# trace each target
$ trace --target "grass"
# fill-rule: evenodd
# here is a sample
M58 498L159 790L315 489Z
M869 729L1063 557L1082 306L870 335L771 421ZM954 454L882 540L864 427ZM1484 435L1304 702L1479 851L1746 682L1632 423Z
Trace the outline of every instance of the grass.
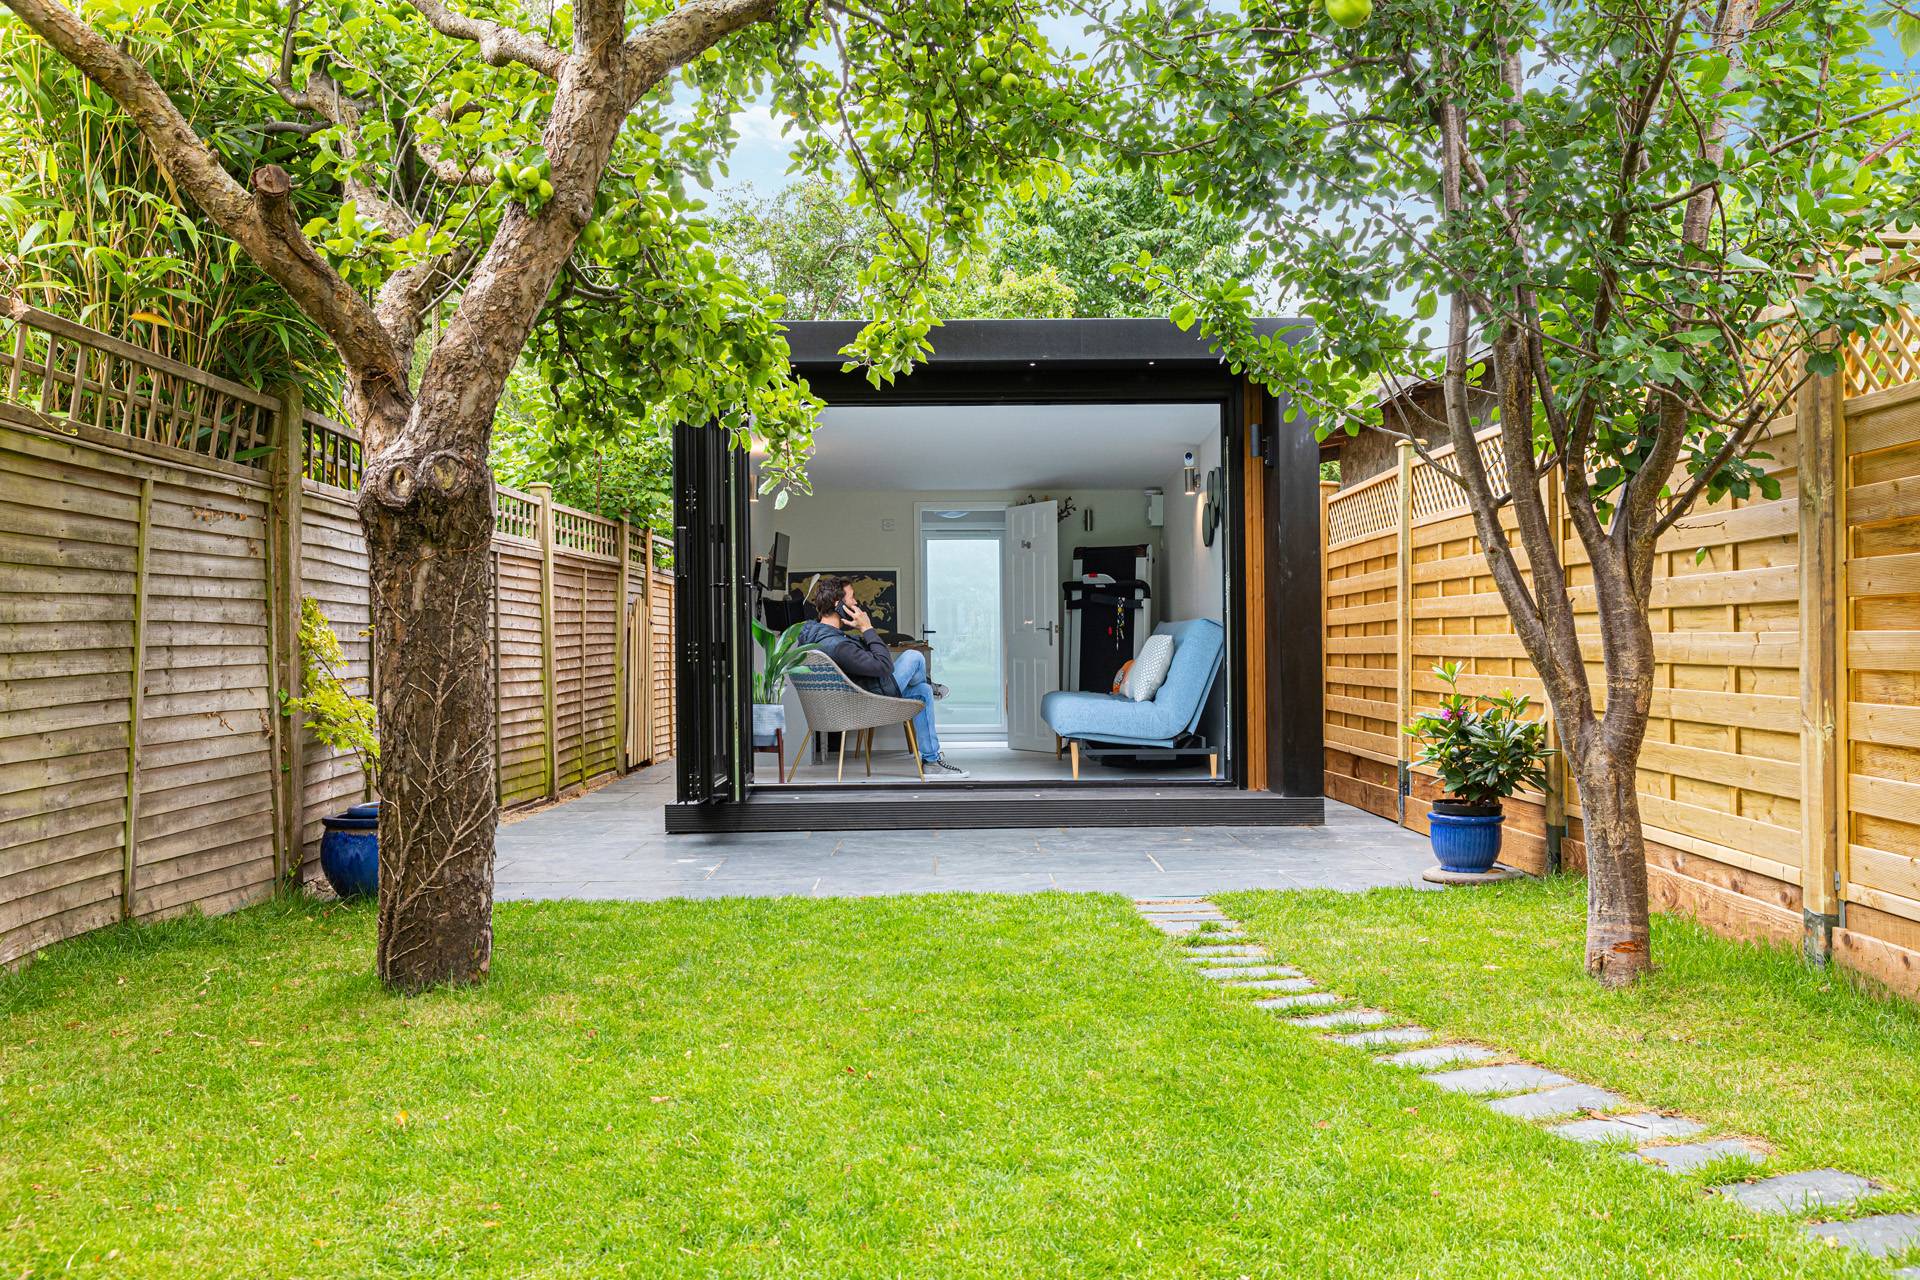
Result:
M1605 992L1583 974L1584 883L1570 879L1492 886L1467 893L1378 892L1361 899L1323 892L1227 894L1216 899L1258 939L1329 986L1457 1037L1480 1040L1658 1108L1684 1112L1723 1133L1756 1137L1775 1150L1774 1170L1836 1167L1875 1177L1894 1190L1862 1211L1920 1211L1920 1006L1870 992L1842 970L1813 970L1788 950L1730 943L1683 919L1654 917L1655 974L1627 991Z
M224 919L115 931L63 946L0 986L0 1276L1029 1276L1873 1276L1884 1267L1802 1242L1791 1228L1703 1198L1694 1186L1561 1141L1308 1036L1200 979L1116 897L1048 896L507 905L498 910L495 976L482 988L398 1001L371 981L372 913L282 902ZM1915 1020L1836 987L1822 991L1764 955L1662 930L1666 970L1644 993L1615 998L1565 988L1570 904L1558 889L1497 895L1237 896L1232 907L1304 966L1396 1008L1533 1051L1563 1068L1707 1114L1765 1071L1740 1059L1798 1036L1863 1055L1837 1062L1799 1044L1787 1065L1825 1063L1818 1080L1789 1075L1796 1125L1861 1123L1858 1141L1829 1138L1854 1167L1905 1178L1915 1155L1893 1156L1899 1113L1867 1106L1913 1096ZM1703 1003L1693 984L1750 992L1691 1042L1665 1040L1669 1006ZM1635 1053L1557 1024L1631 1016L1645 1036ZM1786 1147L1790 1137L1757 1114L1751 1127ZM1905 1082L1847 1085L1865 1068ZM1738 1027L1739 1010L1789 1024ZM1431 943L1397 938L1414 919Z

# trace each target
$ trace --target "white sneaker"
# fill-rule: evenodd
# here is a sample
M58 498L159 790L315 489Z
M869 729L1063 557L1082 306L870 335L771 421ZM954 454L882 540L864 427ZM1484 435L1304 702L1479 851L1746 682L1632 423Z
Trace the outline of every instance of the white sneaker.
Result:
M934 696L938 700L945 699L948 695L950 691L948 686L940 683L933 683L931 686Z
M943 754L940 758L922 762L922 771L928 780L958 781L970 778L970 774L966 771L948 763Z

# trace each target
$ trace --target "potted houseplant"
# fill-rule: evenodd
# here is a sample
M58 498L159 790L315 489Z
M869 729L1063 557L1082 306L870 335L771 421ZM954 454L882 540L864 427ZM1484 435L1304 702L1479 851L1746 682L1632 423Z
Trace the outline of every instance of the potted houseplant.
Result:
M770 744L785 728L785 710L783 699L787 677L800 665L803 655L818 648L815 644L802 643L799 638L804 624L794 624L778 634L756 620L752 622L752 632L763 653L764 663L752 678L752 733L755 744Z
M373 702L353 692L342 674L347 662L338 637L314 597L302 599L298 637L302 666L302 689L299 696L281 695L286 715L300 714L303 726L317 740L335 749L357 755L363 775L363 801L340 814L322 818L321 871L342 899L374 895L378 886L378 800L373 798L380 750Z
M1526 717L1530 699L1508 691L1496 696L1476 696L1458 691L1459 663L1442 663L1433 672L1448 688L1435 709L1418 713L1405 731L1421 743L1418 760L1435 768L1445 792L1429 813L1431 847L1443 871L1484 875L1495 865L1502 844L1503 800L1525 785L1544 791L1546 784L1544 763L1551 751L1546 744L1547 723Z

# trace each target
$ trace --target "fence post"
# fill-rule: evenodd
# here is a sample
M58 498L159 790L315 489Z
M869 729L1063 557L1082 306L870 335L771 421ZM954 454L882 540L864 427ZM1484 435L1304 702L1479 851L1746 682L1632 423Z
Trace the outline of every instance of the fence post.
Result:
M269 576L269 593L273 617L269 640L275 651L274 682L290 697L302 693L302 664L298 640L303 589L302 538L306 442L303 392L297 384L288 383L274 389L279 399L280 444L273 454L273 477L270 495L274 528L269 544L277 554ZM304 732L299 717L282 715L278 706L269 709L276 725L278 787L277 842L280 847L280 876L297 882L302 864L304 818Z
M123 845L122 918L131 919L134 913L138 862L139 768L144 687L148 570L153 482L151 476L142 476L139 486L131 647L125 810Z
M1845 599L1837 592L1842 564L1837 461L1845 439L1839 378L1812 377L1802 386L1796 408L1801 718L1801 833L1804 952L1810 963L1825 964L1831 956L1833 930L1838 922L1838 877L1840 846L1839 680L1841 623L1836 616Z
M615 637L615 699L616 773L623 774L629 770L628 728L631 721L630 696L629 574L631 561L630 526L623 516L619 528L619 582Z
M527 487L537 501L537 537L541 560L540 595L540 622L542 653L543 734L546 752L547 794L549 800L558 796L557 696L554 611L554 568L552 486L546 482L536 482Z
M1547 721L1547 744L1554 752L1546 762L1547 787L1544 809L1545 842L1544 853L1546 874L1555 875L1563 871L1563 848L1567 830L1566 762L1551 709L1543 697L1542 715ZM1565 561L1565 523L1563 511L1562 471L1557 468L1548 476L1545 506L1556 552L1564 573Z
M1397 820L1404 826L1411 783L1411 740L1403 733L1411 718L1412 692L1412 529L1414 449L1412 442L1403 440L1397 443L1398 495L1395 596L1397 717L1395 726L1396 762Z

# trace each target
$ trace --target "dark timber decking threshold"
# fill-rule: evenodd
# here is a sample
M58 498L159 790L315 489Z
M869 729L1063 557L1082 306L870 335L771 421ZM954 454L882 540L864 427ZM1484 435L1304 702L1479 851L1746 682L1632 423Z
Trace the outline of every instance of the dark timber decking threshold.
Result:
M1206 788L1161 787L1118 788L944 786L896 790L871 788L757 792L741 803L667 804L664 824L669 834L762 831L967 829L1054 827L1146 827L1319 825L1324 822L1324 799Z

